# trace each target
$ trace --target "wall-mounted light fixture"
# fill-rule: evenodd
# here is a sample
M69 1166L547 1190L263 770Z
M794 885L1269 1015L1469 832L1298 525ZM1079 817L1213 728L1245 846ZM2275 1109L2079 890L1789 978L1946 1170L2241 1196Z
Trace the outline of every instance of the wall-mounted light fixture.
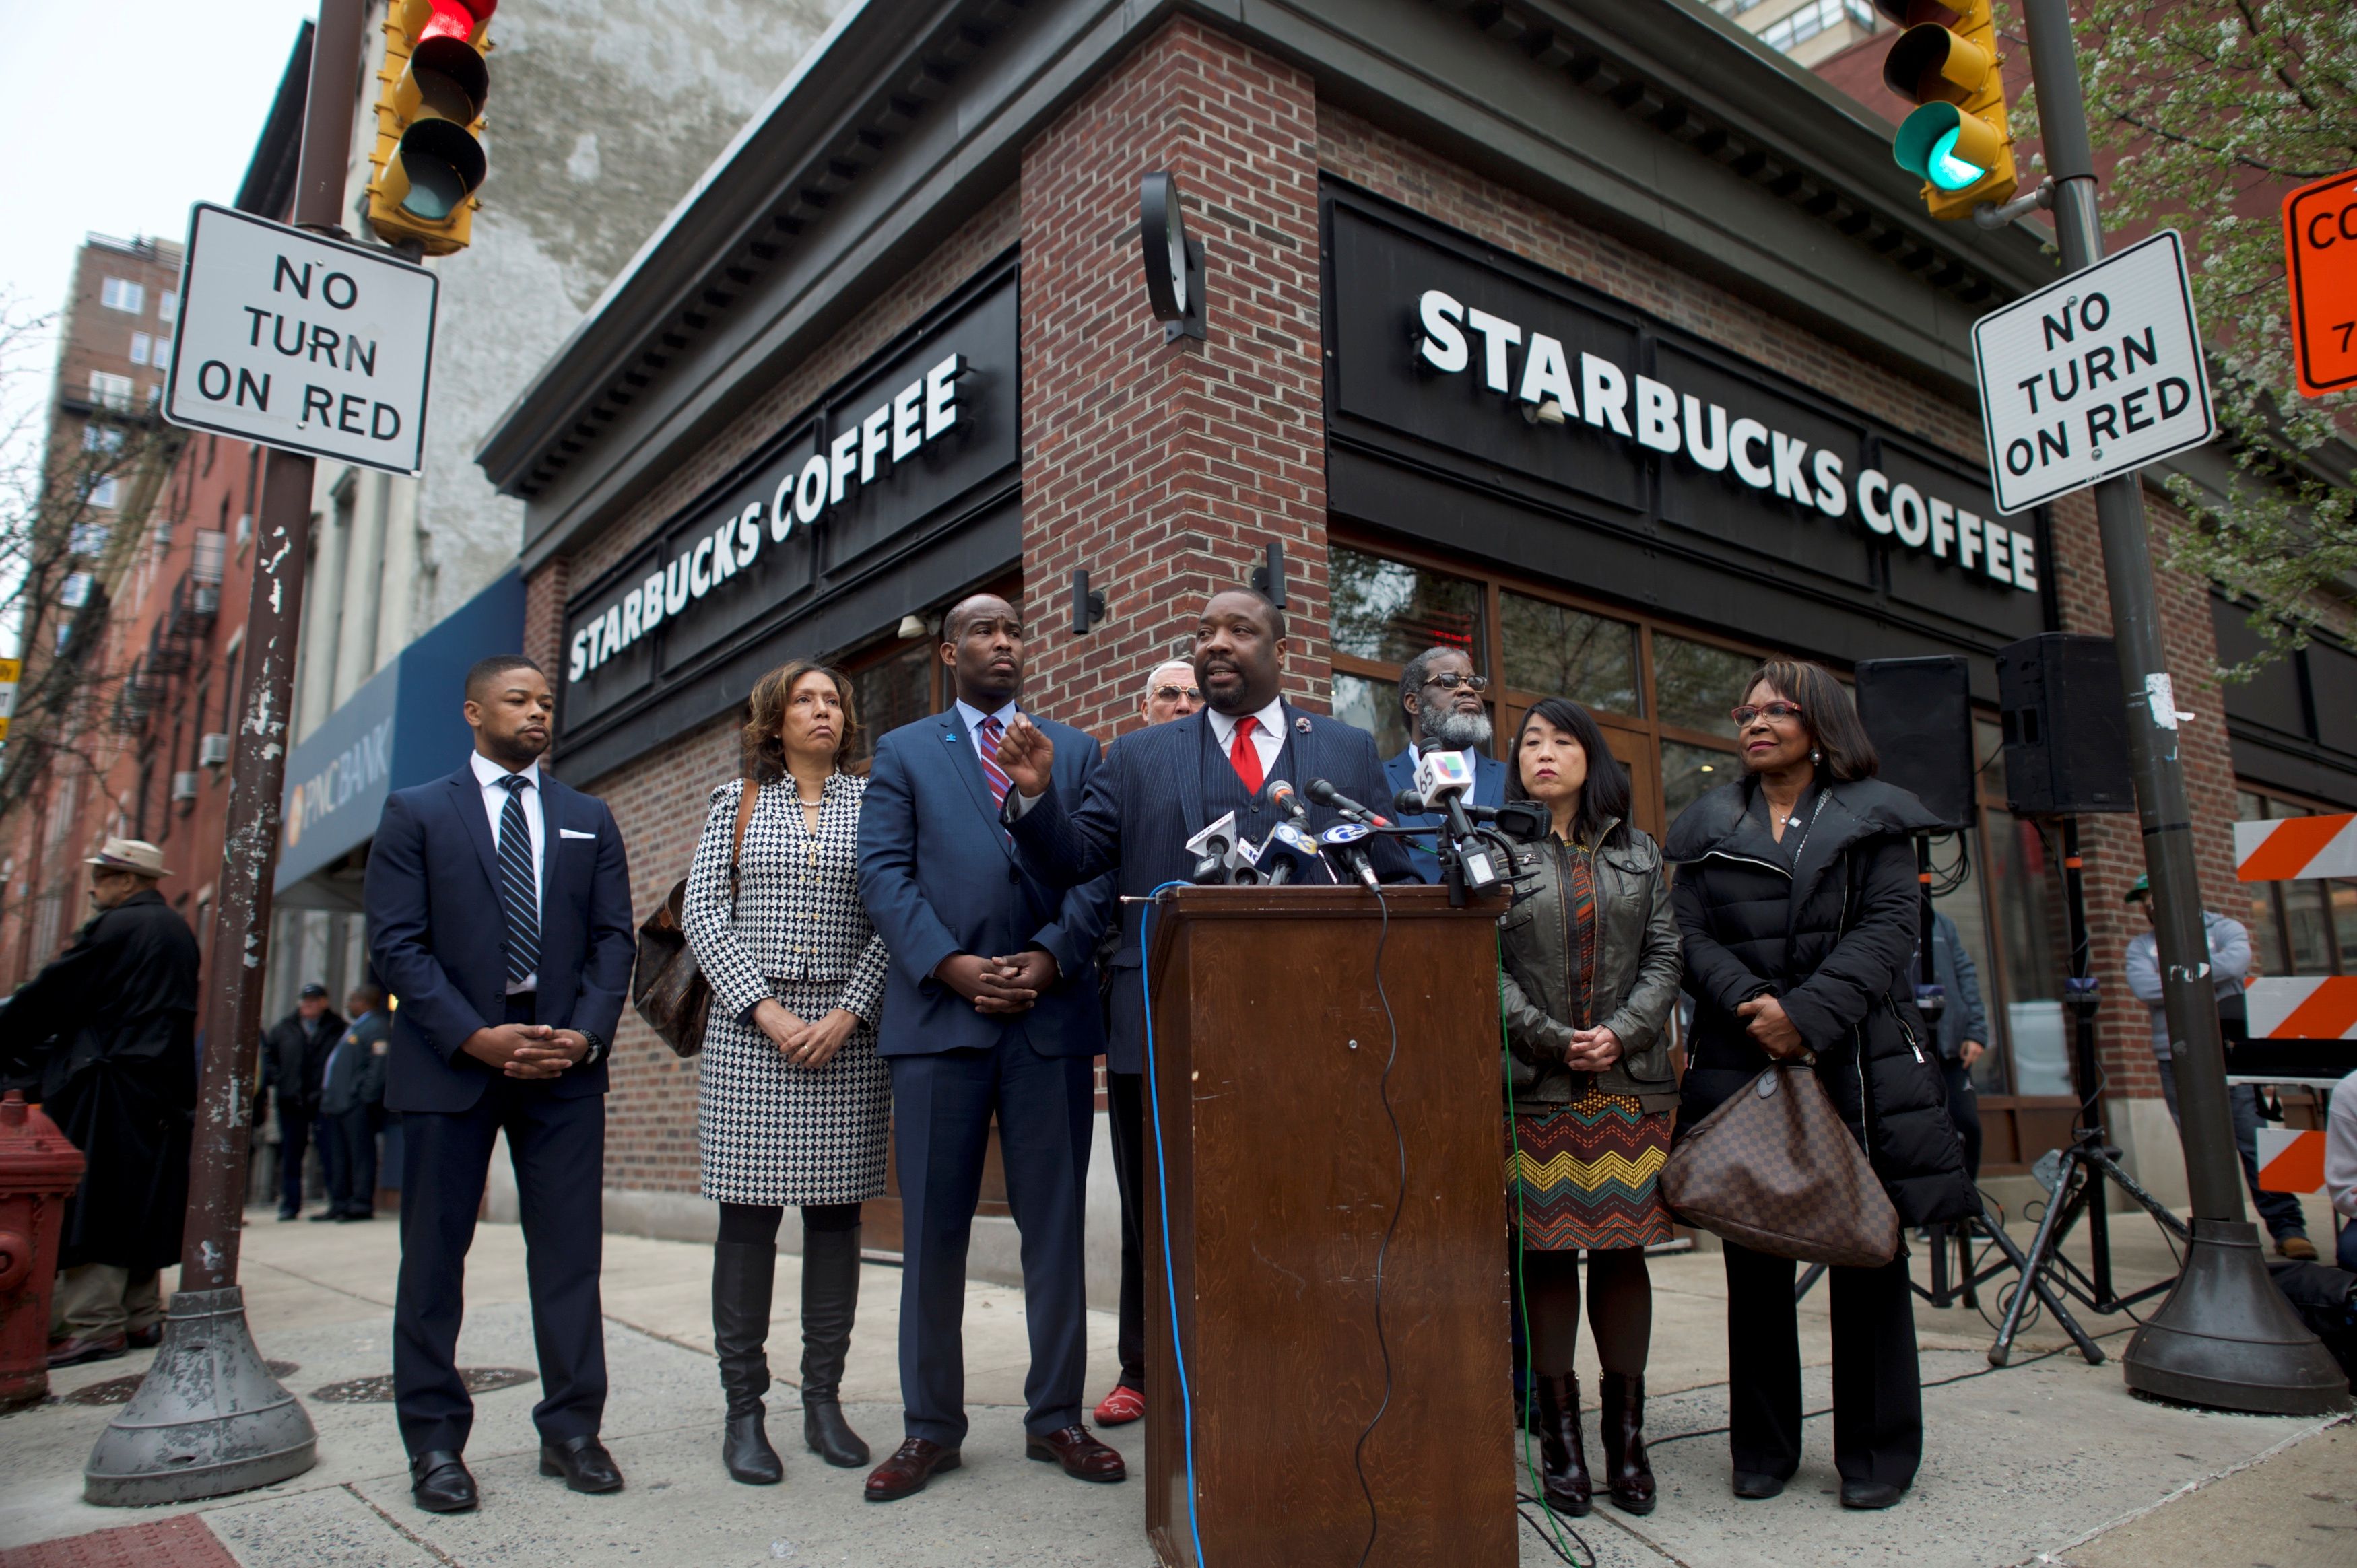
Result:
M1075 635L1086 635L1095 622L1105 617L1105 595L1102 590L1091 591L1089 572L1085 568L1073 570L1071 580L1071 629Z
M1254 588L1267 596L1278 609L1288 608L1286 584L1284 546L1280 541L1270 541L1265 550L1264 564L1252 568L1249 580Z
M907 613L902 617L897 629L897 635L900 639L909 640L919 639L927 635L928 629L926 622L915 613Z
M1184 226L1178 188L1174 176L1166 170L1145 173L1141 180L1140 212L1141 253L1149 304L1154 317L1163 322L1166 344L1183 337L1203 339L1207 335L1204 293L1204 246L1188 237Z

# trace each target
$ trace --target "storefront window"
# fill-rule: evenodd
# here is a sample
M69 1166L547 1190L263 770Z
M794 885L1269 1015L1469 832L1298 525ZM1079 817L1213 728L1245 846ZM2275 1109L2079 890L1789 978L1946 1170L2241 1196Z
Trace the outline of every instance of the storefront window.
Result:
M1374 736L1380 755L1387 758L1405 751L1410 739L1405 711L1398 700L1396 682L1338 671L1334 674L1332 703L1335 716Z
M933 713L932 681L935 645L930 637L916 640L850 672L857 714L872 753L873 740L890 730Z
M1506 685L1539 695L1566 695L1593 710L1639 715L1643 712L1639 689L1637 627L1506 590L1500 595L1503 675Z
M1732 738L1736 731L1727 712L1744 697L1739 684L1759 661L1753 656L1658 632L1652 639L1655 705L1663 724Z
M1333 606L1333 645L1336 652L1397 664L1437 646L1463 650L1479 669L1486 662L1481 623L1482 587L1477 583L1337 546L1330 551L1329 567Z
M1998 927L2005 974L2002 1003L2011 1059L2011 1092L2023 1096L2071 1094L2068 1026L2061 1000L2068 925L2062 903L2062 885L2052 845L2039 823L1994 811L1984 811L1985 865Z
M1681 811L1714 787L1740 778L1740 767L1731 754L1674 741L1662 742L1662 779L1666 820L1674 822Z

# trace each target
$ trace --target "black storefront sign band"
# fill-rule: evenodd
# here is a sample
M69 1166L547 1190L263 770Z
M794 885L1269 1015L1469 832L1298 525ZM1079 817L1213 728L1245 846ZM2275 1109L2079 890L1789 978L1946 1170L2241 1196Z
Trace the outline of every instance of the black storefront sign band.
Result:
M951 534L1012 536L1019 435L1017 273L1011 256L995 264L845 380L663 524L647 542L571 598L565 626L562 729L568 756L586 751L596 766L619 760L625 729L643 743L661 739L741 702L776 636L791 634L820 654L866 633L972 575L974 537L935 550Z
M1791 645L1794 606L1756 591L1765 584L1813 596L1835 610L1821 650L1852 658L1890 650L1874 627L1907 627L1912 644L1995 645L2046 628L2050 596L2044 517L1999 521L1984 469L1649 314L1332 180L1327 184L1326 323L1330 469L1338 510L1425 538ZM1579 525L1546 559L1527 558L1534 510ZM1452 517L1432 518L1430 500L1445 497ZM1749 626L1726 613L1738 606L1758 615Z

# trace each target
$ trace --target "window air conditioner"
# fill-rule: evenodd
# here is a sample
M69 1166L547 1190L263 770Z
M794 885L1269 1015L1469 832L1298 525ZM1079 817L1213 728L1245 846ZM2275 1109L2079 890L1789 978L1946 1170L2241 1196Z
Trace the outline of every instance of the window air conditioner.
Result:
M194 771L180 771L173 773L171 793L171 800L175 802L193 802L197 798L199 791L199 774Z
M210 733L200 737L199 759L201 765L213 768L224 767L231 759L231 736L225 733Z

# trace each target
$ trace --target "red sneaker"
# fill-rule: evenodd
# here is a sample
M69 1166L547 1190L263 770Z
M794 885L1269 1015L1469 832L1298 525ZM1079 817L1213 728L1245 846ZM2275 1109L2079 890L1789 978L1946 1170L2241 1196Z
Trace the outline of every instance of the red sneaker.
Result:
M1094 1409L1094 1419L1099 1426L1113 1426L1129 1423L1141 1419L1146 1411L1142 1391L1118 1384Z

